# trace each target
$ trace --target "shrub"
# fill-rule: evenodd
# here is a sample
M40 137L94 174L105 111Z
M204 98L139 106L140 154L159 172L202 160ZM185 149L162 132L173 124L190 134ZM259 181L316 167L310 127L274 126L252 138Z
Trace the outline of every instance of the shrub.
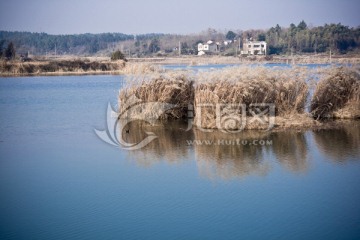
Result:
M128 61L127 60L124 54L119 50L118 50L114 52L113 52L111 56L111 60L113 61L120 60Z

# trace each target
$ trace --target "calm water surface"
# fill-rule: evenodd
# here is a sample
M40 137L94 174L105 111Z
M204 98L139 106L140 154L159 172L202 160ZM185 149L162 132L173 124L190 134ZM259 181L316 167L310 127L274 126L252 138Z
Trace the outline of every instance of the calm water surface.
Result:
M339 129L318 131L273 133L261 132L246 132L236 135L217 133L204 133L198 130L184 131L186 123L180 121L152 126L136 123L129 125L128 142L135 142L142 138L145 131L151 130L159 137L141 150L125 151L102 142L94 133L94 128L104 129L106 125L106 108L109 101L115 106L118 90L121 86L121 76L68 76L64 77L42 77L0 78L0 239L360 239L360 121L345 122ZM245 145L207 144L202 141L209 139L219 143L239 139L246 141ZM259 145L260 139L269 144Z

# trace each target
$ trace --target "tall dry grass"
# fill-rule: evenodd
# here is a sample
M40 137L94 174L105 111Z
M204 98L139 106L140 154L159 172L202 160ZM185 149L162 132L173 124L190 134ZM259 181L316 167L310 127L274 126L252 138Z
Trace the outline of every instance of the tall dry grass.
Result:
M158 73L143 75L130 76L127 82L129 84L120 90L118 100L120 113L124 112L132 105L127 102L133 98L144 103L160 103L169 104L174 106L158 116L161 119L169 119L173 118L177 119L186 117L189 104L192 105L194 97L193 92L193 82L189 76L181 72L177 72L173 73ZM128 117L134 117L139 114L144 114L147 116L153 115L152 111L161 111L161 107L157 104L148 104L136 109L132 107L131 116L125 115Z
M274 113L276 121L274 126L281 129L292 128L299 129L303 128L320 127L321 123L313 119L311 114L306 112L308 105L309 88L316 88L311 104L311 113L317 118L321 118L330 114L335 117L346 117L355 118L360 116L360 97L359 70L347 68L329 68L312 70L305 67L279 68L271 68L246 66L197 73L182 71L156 71L152 73L143 70L139 73L147 72L147 74L136 74L132 75L126 86L119 92L119 109L121 113L128 108L127 102L132 96L144 103L155 102L177 105L176 107L161 114L161 119L176 118L185 118L188 113L188 106L194 106L194 124L204 129L219 128L218 123L219 116L216 107L222 106L220 119L223 117L232 118L236 120L245 118L251 123L253 112L250 111L252 105L267 104L275 107ZM255 123L245 125L245 129L265 129L269 126ZM159 105L155 108L137 109L139 113L153 113L159 111ZM242 128L243 122L239 121L230 126L220 126L233 130ZM317 84L313 79L321 79ZM241 107L245 106L246 111Z
M136 75L158 73L164 72L164 71L160 66L148 63L138 63L128 62L124 68L122 69L122 73L125 74L138 74Z
M318 82L311 103L311 112L315 118L360 118L360 69L341 67L339 68L335 68L329 69L321 75L322 79Z
M194 102L196 111L195 116L195 123L204 128L216 128L216 112L215 105L220 104L225 105L224 113L228 116L232 116L233 119L240 118L245 114L240 107L234 110L233 105L244 104L247 108L246 115L251 115L248 110L248 107L254 104L273 104L275 107L275 116L288 116L304 113L308 92L308 86L306 82L308 75L307 70L303 68L279 69L260 67L237 67L211 72L205 72L199 75L199 79L195 83L195 98ZM237 122L238 125L231 126L232 129L238 129L241 122ZM212 105L209 107L197 107L205 104ZM227 110L225 106L229 106Z

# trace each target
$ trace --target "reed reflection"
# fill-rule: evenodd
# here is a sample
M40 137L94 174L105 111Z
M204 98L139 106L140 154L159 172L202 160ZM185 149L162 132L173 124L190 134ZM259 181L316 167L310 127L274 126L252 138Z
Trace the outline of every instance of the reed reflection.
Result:
M165 161L169 163L179 163L183 161L195 159L198 168L199 174L211 179L216 178L229 179L237 177L242 177L253 174L264 175L269 171L270 167L269 161L265 161L264 156L265 150L262 145L252 145L252 141L268 140L269 133L264 131L246 131L236 134L229 134L218 131L210 132L203 132L197 129L193 129L189 131L185 131L187 126L186 122L178 121L158 122L151 124L141 121L132 121L123 128L122 135L123 140L129 143L137 143L143 140L147 136L147 132L152 132L158 137L143 148L135 151L128 151L129 159L134 160L141 166L147 167L160 162Z
M344 120L339 122L337 127L331 130L327 129L316 131L313 132L314 139L317 147L320 151L323 154L330 160L338 163L342 163L346 162L350 160L360 160L360 120Z
M152 132L158 137L145 147L135 151L127 151L129 159L144 167L161 162L176 164L186 161L195 160L197 165L199 174L208 178L232 179L252 175L265 175L270 171L272 162L276 161L286 169L292 172L307 172L310 166L309 149L316 147L327 157L334 161L341 162L351 159L360 158L360 122L353 122L343 125L337 129L330 129L304 132L288 131L275 132L255 131L245 131L235 134L223 133L219 131L206 132L196 129L185 131L187 123L183 121L176 121L158 122L151 124L140 121L134 121L125 126L121 134L124 140L129 143L138 143L147 136L147 132ZM309 146L310 137L314 137L315 146ZM253 141L258 142L254 146Z
M193 139L193 135L192 131L185 131L188 123L178 120L169 122L167 121L157 121L150 124L143 121L132 121L122 128L122 123L120 119L119 125L119 129L123 129L121 134L124 141L128 143L138 143L147 137L149 132L151 132L158 137L144 147L138 150L128 151L129 156L131 160L135 160L140 166L150 166L165 160L168 163L179 163L189 159L189 154L190 148L185 146L186 140Z
M282 166L291 171L298 172L305 172L309 169L308 150L308 145L306 137L304 132L291 131L287 130L289 131L274 132L271 134L271 138L274 144L266 149L271 152L275 156L277 160Z
M198 170L200 175L213 179L215 178L230 179L238 177L242 177L253 174L266 175L270 168L270 163L264 159L264 148L260 145L253 145L254 143L258 143L263 140L265 143L269 134L263 131L245 131L235 134L224 133L219 131L209 132L204 132L194 129L195 144L194 143L195 157L197 162Z

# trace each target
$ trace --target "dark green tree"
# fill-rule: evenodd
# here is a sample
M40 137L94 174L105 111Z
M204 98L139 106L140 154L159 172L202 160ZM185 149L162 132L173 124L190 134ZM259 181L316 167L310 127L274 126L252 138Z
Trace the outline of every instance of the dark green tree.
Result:
M260 33L257 38L258 41L265 41L266 39L266 34L264 33Z
M159 51L160 49L160 42L158 38L153 38L155 39L152 39L149 45L148 49L150 53L155 53Z
M303 30L307 29L307 25L303 19L298 25L297 27L299 30Z
M228 33L226 35L226 39L230 40L234 40L236 36L236 34L232 31L228 31Z
M181 46L181 54L189 54L190 49L189 48L188 44L185 42L183 43L182 41Z
M90 43L89 50L90 53L96 53L99 49L99 43L97 39L92 39Z
M275 28L276 29L274 29L277 34L280 34L282 30L280 26L279 25L278 23Z
M295 24L291 23L289 29L289 34L290 36L294 36L296 32L297 28Z
M16 52L15 51L14 44L11 42L10 42L7 47L5 51L5 58L9 60L11 60L15 59Z
M118 60L122 60L127 61L127 60L124 54L119 50L116 50L118 51L113 52L111 56L111 60L113 61Z
M5 40L0 40L0 59L3 55L4 47L3 46L5 42Z

